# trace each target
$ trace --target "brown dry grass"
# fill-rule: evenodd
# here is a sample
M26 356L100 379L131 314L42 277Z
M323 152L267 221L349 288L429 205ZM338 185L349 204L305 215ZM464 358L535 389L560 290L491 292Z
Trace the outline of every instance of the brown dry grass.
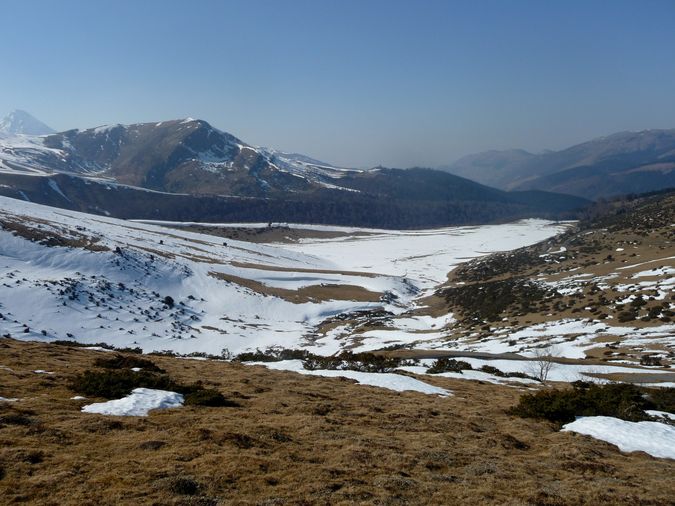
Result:
M323 284L302 287L296 290L287 289L265 285L264 283L254 280L223 273L212 271L208 273L215 278L234 283L266 296L273 296L282 298L290 302L298 304L310 302L318 302L332 300L346 300L362 302L378 302L382 294L370 291L362 287L354 285Z
M110 417L80 413L82 402L69 399L75 394L66 387L70 376L91 366L100 352L5 339L0 344L0 396L21 398L17 403L0 403L0 503L71 504L520 504L672 504L675 493L675 462L637 454L622 454L614 447L587 437L558 432L547 423L510 417L504 411L518 400L519 390L490 384L435 378L426 380L454 390L454 397L442 398L415 393L400 393L357 385L348 380L308 377L232 363L149 357L182 383L199 380L241 403L241 408L188 407L152 413L148 418ZM34 369L53 371L55 375L35 375Z
M227 225L184 225L184 226L172 224L173 225L164 225L168 228L173 228L181 230L216 236L236 240L257 243L296 243L301 239L328 239L344 237L363 236L372 235L364 231L348 233L337 231L333 231L310 229L303 229L278 226L253 228L251 227L239 227Z

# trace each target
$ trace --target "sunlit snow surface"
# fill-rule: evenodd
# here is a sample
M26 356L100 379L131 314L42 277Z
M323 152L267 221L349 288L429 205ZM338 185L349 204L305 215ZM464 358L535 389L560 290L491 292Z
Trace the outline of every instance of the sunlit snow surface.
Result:
M150 411L156 409L165 409L179 407L183 405L184 399L181 394L169 391L159 390L144 388L136 388L129 395L122 398L105 402L86 405L82 407L82 411L86 413L93 413L116 416L147 416Z
M667 425L662 423L645 421L641 422L630 422L610 417L596 416L594 417L581 417L574 421L565 425L562 430L584 434L617 446L621 451L628 452L643 451L655 457L675 459L675 426Z
M487 225L472 227L455 227L432 230L410 231L382 231L373 235L344 237L329 239L301 239L298 244L286 245L285 249L316 255L333 262L348 270L381 272L413 279L418 287L426 290L446 281L448 272L457 265L472 258L493 252L510 250L535 243L548 238L564 229L564 225L556 225L543 220L524 220L519 222L505 225Z
M256 365L262 365L271 369L280 370L291 371L307 375L327 377L340 377L352 379L363 385L375 386L401 392L404 391L412 391L443 396L451 395L451 392L447 390L404 375L393 373L374 373L346 370L305 370L300 360L287 360L276 362L256 363Z
M460 262L484 254L528 245L558 233L565 226L541 220L527 220L512 224L406 232L353 229L353 233L369 233L325 240L307 240L299 244L269 245L251 243L63 210L0 197L0 217L77 241L92 242L108 251L92 251L78 247L47 246L0 230L0 332L19 338L35 340L73 339L90 344L104 342L120 347L141 347L144 351L171 350L181 353L204 352L218 355L225 347L233 353L276 346L291 348L303 347L320 354L332 354L353 342L338 332L316 336L316 328L328 318L355 311L383 308L398 316L415 306L415 299L445 279L447 272ZM330 284L355 285L377 293L389 292L387 302L360 302L349 300L314 300L297 303L214 277L213 273L258 282L264 286L286 290ZM442 327L453 318L449 315L439 318L402 316L395 333L369 333L363 337L372 348L395 342L411 342L444 337ZM176 302L172 308L162 302L167 295Z

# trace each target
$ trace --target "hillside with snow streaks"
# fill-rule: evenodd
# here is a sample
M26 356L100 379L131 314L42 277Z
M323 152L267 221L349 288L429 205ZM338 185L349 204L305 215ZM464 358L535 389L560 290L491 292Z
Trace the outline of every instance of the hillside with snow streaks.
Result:
M325 355L353 345L348 332L331 333L329 322L357 313L383 311L396 317L414 309L416 298L443 280L442 270L461 260L504 248L530 244L562 229L540 220L490 227L471 227L420 232L367 234L366 238L349 237L340 240L308 242L296 245L272 245L256 244L143 224L61 210L0 197L0 332L17 338L46 341L72 339L87 343L105 342L120 347L141 347L144 351L171 350L181 353L202 352L219 355L224 348L234 352L270 347L305 348ZM424 317L414 317L405 324L414 329L431 323ZM430 272L434 256L440 267ZM370 255L356 261L367 250Z

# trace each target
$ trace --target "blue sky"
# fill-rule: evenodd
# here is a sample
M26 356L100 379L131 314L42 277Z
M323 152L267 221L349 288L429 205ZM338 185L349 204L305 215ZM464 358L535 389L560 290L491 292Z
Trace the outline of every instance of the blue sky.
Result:
M253 144L300 152L334 163L352 166L438 166L466 154L493 148L555 149L616 131L675 127L675 1L508 1L284 0L198 1L0 0L2 34L0 68L0 116L14 108L25 109L56 129L161 120L188 116L201 118Z

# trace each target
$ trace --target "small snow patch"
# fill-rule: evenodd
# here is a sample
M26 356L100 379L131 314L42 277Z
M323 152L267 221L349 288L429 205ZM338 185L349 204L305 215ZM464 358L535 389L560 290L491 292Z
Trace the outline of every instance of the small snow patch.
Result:
M650 416L665 418L671 420L675 420L675 414L663 411L653 410L647 410L644 412Z
M165 409L183 406L184 399L182 395L175 392L143 388L135 388L131 394L123 398L100 403L90 404L82 407L82 412L93 413L116 416L147 416L149 412L154 409Z
M642 451L655 457L675 459L675 427L657 422L631 422L611 417L599 416L581 417L574 421L563 426L562 431L577 432L616 445L621 451L628 452Z

